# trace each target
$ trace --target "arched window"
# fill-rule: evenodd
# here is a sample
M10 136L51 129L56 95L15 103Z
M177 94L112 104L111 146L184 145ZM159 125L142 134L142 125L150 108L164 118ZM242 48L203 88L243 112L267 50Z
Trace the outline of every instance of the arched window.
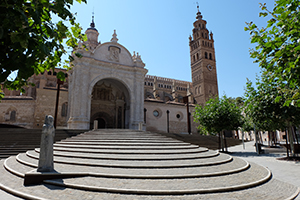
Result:
M196 86L195 90L195 94L197 94L197 90L198 88Z
M204 38L203 32L202 34L202 38Z
M209 53L209 59L212 60L212 55L213 54Z
M53 72L53 76L56 76L57 74L57 72Z
M66 102L62 104L61 116L64 117L68 116L67 115L68 109L68 103Z
M10 121L16 121L16 112L14 109L12 112L11 110L10 117Z
M198 90L198 94L201 94L201 86L199 86Z
M48 75L52 75L52 72L50 71L48 71Z
M205 57L207 60L208 56L207 52L205 52L205 53Z
M198 53L196 55L198 61L199 57L199 54Z
M207 33L205 33L205 39L207 39Z
M195 55L193 55L193 62L195 62Z

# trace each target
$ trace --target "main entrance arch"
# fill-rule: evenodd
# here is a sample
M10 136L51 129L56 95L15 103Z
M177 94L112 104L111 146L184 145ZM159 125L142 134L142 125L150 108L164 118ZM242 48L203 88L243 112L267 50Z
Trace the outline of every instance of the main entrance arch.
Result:
M130 97L129 92L125 85L120 81L116 79L110 78L106 78L99 81L94 85L91 98L90 125L90 129L93 128L94 119L98 121L98 128L129 128L130 103Z

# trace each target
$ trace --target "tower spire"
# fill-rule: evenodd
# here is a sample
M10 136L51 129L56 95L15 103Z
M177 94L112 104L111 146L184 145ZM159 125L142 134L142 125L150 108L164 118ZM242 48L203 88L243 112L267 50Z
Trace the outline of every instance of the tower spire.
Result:
M91 28L95 28L94 17L94 10L92 13L92 20L91 25L90 23Z
M201 20L202 18L201 12L199 10L199 4L200 3L196 2L197 6L197 14L196 19Z
M94 15L94 10L92 13L92 22L90 24L90 28L89 26L88 30L96 30L97 31L96 27L95 29Z

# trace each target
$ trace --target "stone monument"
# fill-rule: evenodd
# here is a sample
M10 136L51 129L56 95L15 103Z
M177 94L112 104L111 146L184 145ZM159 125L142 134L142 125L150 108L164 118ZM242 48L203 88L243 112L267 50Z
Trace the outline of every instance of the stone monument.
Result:
M45 117L45 122L42 129L41 141L40 146L40 150L38 167L37 171L40 172L49 172L54 171L53 160L53 145L55 133L55 130L53 125L54 119L51 115L49 115Z

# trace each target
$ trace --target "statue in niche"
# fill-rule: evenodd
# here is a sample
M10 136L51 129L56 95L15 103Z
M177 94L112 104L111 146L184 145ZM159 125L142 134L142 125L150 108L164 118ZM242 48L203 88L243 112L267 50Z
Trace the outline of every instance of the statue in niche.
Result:
M54 119L51 115L49 115L45 117L45 122L42 129L41 142L40 147L40 151L39 158L38 167L37 171L42 172L47 172L54 171L53 156L53 145L55 133L55 129L53 125Z

